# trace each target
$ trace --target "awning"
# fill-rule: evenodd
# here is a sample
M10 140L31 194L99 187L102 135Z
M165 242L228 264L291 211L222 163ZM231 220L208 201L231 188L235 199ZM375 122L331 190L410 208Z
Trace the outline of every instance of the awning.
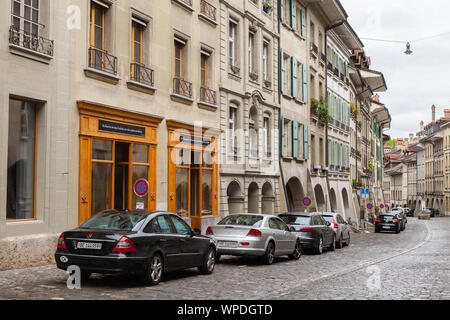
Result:
M333 29L338 36L345 45L351 50L362 50L364 46L364 45L356 33L351 26L346 20L343 24Z
M360 69L361 76L366 82L370 87L373 92L383 92L387 91L387 86L384 77L383 73L376 71L368 69Z
M375 119L377 123L385 129L390 129L392 119L390 114L388 110L384 105L373 102L370 107L370 111L372 115Z

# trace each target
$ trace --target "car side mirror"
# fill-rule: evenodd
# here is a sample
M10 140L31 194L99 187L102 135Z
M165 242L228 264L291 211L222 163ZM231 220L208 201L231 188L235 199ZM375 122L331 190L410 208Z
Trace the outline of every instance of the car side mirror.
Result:
M293 227L290 227L289 230L290 232L294 232L297 230Z
M346 225L348 225L348 222L346 221L343 223Z
M194 236L198 236L201 235L201 230L197 229L194 229L192 232L193 237Z
M327 225L329 227L331 224L328 220L326 223L326 227Z

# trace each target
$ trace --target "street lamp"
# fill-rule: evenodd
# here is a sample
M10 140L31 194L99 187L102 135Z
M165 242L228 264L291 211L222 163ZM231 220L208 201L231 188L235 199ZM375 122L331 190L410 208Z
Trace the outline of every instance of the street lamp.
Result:
M406 51L404 52L406 55L410 55L414 52L411 50L411 46L409 42L407 42L406 45Z

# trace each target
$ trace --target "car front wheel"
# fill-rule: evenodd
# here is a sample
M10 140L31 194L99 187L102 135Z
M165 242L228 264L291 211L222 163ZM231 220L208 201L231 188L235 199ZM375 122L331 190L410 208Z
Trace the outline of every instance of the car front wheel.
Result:
M335 251L336 247L336 238L334 235L331 243L331 244L328 248L329 251ZM340 239L341 241L341 249L342 247L342 238Z
M338 242L336 244L336 248L340 249L343 248L343 244L342 233L341 235Z
M199 268L199 272L202 274L211 274L213 273L216 262L216 252L214 248L210 246L206 254L203 259L202 265Z

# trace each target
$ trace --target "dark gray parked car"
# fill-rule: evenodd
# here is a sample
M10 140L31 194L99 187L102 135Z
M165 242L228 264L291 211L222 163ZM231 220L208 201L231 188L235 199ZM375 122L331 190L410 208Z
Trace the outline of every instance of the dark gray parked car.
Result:
M334 252L336 237L335 233L331 227L331 224L325 220L321 213L284 213L279 216L289 227L293 227L298 234L302 248L313 249L317 254L322 254L324 248Z

